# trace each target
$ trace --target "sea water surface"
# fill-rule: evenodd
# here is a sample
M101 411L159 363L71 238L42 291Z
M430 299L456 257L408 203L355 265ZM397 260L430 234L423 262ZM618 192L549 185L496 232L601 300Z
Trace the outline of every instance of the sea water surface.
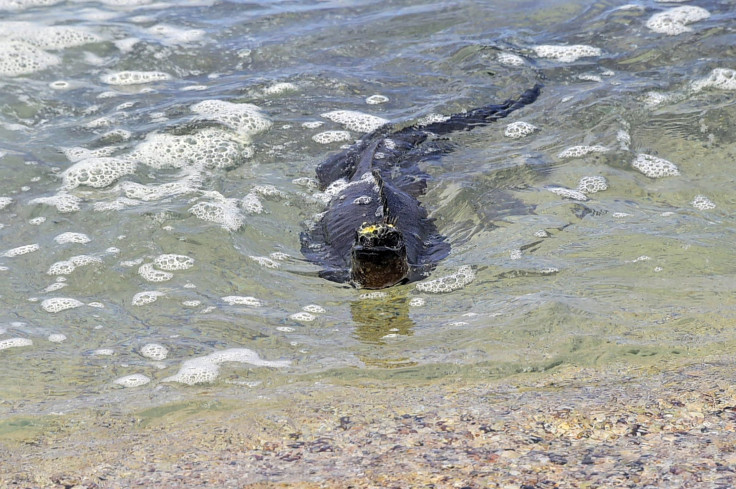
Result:
M236 396L261 396L295 381L320 382L399 376L407 382L458 374L479 378L550 369L567 364L601 366L686 355L695 360L736 346L734 279L736 121L736 6L725 0L665 2L651 0L457 1L383 0L157 2L144 0L0 0L0 415L64 414L85 407L160 405L174 399L194 399L202 390ZM387 120L403 126L514 97L539 82L545 84L539 101L489 126L450 136L455 151L422 164L432 178L423 201L453 249L425 281L373 292L323 280L300 253L300 236L330 200L316 188L314 169L323 159Z

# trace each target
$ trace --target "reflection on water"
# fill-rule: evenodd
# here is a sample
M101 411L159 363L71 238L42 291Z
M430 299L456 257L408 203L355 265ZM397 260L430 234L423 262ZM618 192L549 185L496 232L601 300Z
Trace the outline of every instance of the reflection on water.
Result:
M0 413L62 412L88 406L189 402L199 388L163 381L185 367L213 376L212 391L241 388L256 395L298 379L336 379L403 375L407 381L444 375L500 376L572 363L605 366L642 357L700 356L733 348L734 203L731 177L736 141L734 108L736 43L733 9L727 3L703 0L674 26L680 33L664 32L651 18L676 7L660 2L587 1L387 2L195 2L186 5L133 1L39 5L19 0L0 20L0 326ZM542 78L545 86L538 102L502 121L437 142L453 151L420 163L430 177L423 203L454 250L425 281L372 295L318 278L318 268L302 259L299 237L330 200L315 188L314 171L319 162L361 136L376 117L408 125L516 96ZM145 375L152 382L125 390L114 381L132 374ZM144 346L156 343L169 349L166 358L146 358ZM246 355L224 359L210 354L225 351Z

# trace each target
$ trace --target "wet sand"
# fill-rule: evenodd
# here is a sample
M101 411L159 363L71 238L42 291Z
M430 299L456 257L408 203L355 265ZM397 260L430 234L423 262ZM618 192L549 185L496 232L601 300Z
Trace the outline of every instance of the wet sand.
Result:
M320 488L583 488L727 488L736 486L736 372L733 358L721 358L695 364L663 367L607 367L606 371L565 367L552 372L481 382L449 377L419 386L365 380L347 385L291 385L267 399L233 400L210 399L135 411L117 410L79 412L63 416L16 420L19 430L5 430L0 436L0 461L2 488L264 488L269 487Z

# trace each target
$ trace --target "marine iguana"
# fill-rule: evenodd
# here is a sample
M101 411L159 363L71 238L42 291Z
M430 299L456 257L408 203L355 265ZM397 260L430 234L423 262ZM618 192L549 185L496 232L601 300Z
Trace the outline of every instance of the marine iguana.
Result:
M332 196L329 207L312 229L301 234L302 252L309 261L322 265L321 277L337 282L349 282L356 287L378 289L421 279L427 276L437 262L449 255L450 245L440 233L417 198L426 190L428 175L419 168L418 162L451 151L451 147L437 138L455 131L468 131L505 117L511 112L534 102L542 90L539 83L515 99L481 107L424 125L413 125L397 130L389 123L364 136L347 150L332 156L318 166L316 172L320 188Z

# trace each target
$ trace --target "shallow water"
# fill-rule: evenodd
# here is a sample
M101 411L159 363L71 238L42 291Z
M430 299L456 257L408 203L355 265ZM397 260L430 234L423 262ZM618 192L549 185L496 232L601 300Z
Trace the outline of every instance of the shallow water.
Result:
M243 396L267 395L270 388L298 380L345 380L396 375L409 382L443 375L500 376L568 364L604 366L648 357L701 356L730 350L734 345L733 167L736 150L736 37L733 4L723 1L625 4L621 1L360 2L176 3L136 1L60 2L45 5L0 1L0 154L0 348L0 414L58 413L115 403L146 406L195 397L203 389ZM538 102L493 125L453 136L454 152L424 165L432 177L424 202L454 249L426 281L371 294L318 278L318 268L301 258L299 235L325 206L312 180L317 163L361 135L360 127L348 127L321 114L344 109L409 125L433 114L449 114L515 96L541 79L546 84ZM696 22L674 25L679 34L658 33L654 15L685 5ZM518 140L504 135L508 124L523 121L537 128ZM605 178L605 190L585 193L575 190L583 177ZM328 130L348 139L319 144L313 137ZM10 52L30 56L22 66L8 61ZM656 165L673 175L653 177L644 174ZM583 45L568 55L548 46ZM366 103L373 94L388 98L381 104ZM144 356L148 344L164 345L151 355ZM213 382L189 388L181 380Z

